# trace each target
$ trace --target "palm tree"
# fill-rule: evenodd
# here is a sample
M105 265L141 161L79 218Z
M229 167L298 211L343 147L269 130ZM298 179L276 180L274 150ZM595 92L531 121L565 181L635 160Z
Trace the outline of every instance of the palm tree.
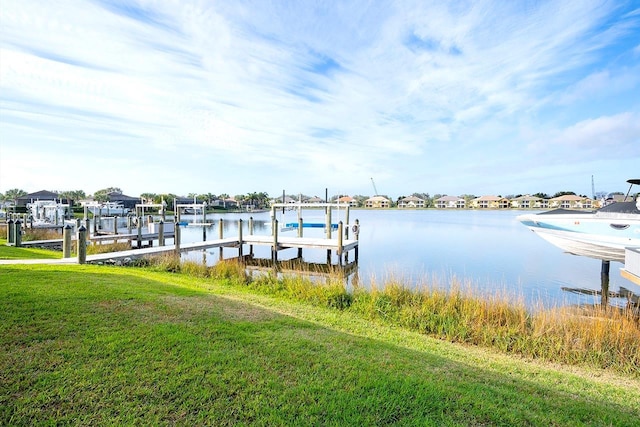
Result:
M28 194L27 192L21 189L20 189L14 188L16 189L11 189L6 192L4 196L6 200L12 200L15 207L19 198Z

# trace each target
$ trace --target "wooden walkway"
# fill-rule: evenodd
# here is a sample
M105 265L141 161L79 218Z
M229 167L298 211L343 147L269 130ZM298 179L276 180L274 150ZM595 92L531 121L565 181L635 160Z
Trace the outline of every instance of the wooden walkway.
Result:
M351 250L355 250L357 259L358 240L344 240L339 248L339 239L331 239L296 237L286 237L278 236L276 251L289 248L308 249L324 249L328 251L333 251L340 256ZM177 246L171 245L147 247L116 252L87 255L86 262L93 263L122 260L126 258L136 259L146 256L175 252ZM179 245L179 252L186 252L216 248L240 248L241 244L238 236L211 240L201 242L183 243ZM0 265L17 264L74 264L78 263L77 257L59 259L34 259L12 260L0 260ZM242 237L242 245L260 245L274 247L274 237L262 235L249 235ZM108 237L112 238L128 235L113 235ZM149 240L149 235L145 235L142 240ZM62 244L62 238L59 243Z

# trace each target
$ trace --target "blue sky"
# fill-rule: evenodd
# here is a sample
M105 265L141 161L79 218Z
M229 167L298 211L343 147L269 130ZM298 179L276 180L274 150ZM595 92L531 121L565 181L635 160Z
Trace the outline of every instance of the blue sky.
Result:
M28 191L81 189L90 194L105 187L120 187L129 196L147 192L238 194L253 192L323 195L326 187L330 194L373 195L372 177L379 192L394 198L412 193L498 195L569 191L590 195L592 175L597 191L625 191L627 178L640 178L640 3L636 1L299 1L121 0L61 1L5 0L0 7L0 193L15 187Z

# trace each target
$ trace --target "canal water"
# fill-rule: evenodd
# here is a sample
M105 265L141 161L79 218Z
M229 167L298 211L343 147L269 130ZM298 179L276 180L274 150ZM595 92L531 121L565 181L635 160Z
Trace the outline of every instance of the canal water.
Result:
M351 225L357 218L360 222L358 275L360 283L366 286L381 286L390 280L399 280L408 286L415 287L435 283L446 288L454 279L464 287L485 295L505 295L510 298L522 300L530 307L546 307L579 304L598 304L601 296L583 294L580 290L600 291L601 287L601 261L568 254L537 236L515 219L523 211L509 210L365 210L351 209L350 216ZM214 221L213 225L205 228L209 238L218 238L218 219L223 218L223 232L225 237L238 236L238 219L243 219L246 235L249 217L254 218L254 234L271 234L271 221L270 212L255 213L207 215L207 221ZM609 291L627 290L640 295L640 287L621 277L619 271L623 264L611 262ZM186 242L203 240L203 227L190 225L182 228L182 240ZM305 223L325 223L324 210L309 210L300 212ZM310 262L326 262L326 251L304 250L304 260ZM297 221L298 211L277 212L279 225ZM304 228L304 237L322 237L326 234L322 228ZM270 248L255 246L254 251L257 257L270 258ZM345 210L333 210L332 222L345 221ZM294 258L297 253L294 248L279 252L279 259ZM207 262L216 262L218 248L212 250ZM237 250L225 248L225 258L237 255ZM612 299L612 304L621 305L627 301ZM297 231L287 231L282 234L295 236ZM196 259L203 259L198 254L189 254Z

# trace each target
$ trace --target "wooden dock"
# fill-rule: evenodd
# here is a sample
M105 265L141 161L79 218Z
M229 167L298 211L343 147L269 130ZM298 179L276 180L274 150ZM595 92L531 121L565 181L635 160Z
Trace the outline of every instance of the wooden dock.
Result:
M276 240L273 236L263 235L250 235L243 237L239 236L195 242L160 246L149 246L137 249L89 255L86 256L86 263L95 263L111 261L120 261L127 258L134 259L167 253L186 252L218 248L237 248L241 257L244 253L244 245L268 246L272 248L273 261L277 261L277 251L290 248L305 249L322 249L333 252L340 257L339 264L342 259L342 255L354 250L356 254L354 260L357 261L358 240L348 240L296 237L280 237ZM7 264L22 263L29 264L48 263L57 264L61 263L66 264L78 263L78 257L73 258L30 260L0 260L0 264ZM150 235L145 235L146 240ZM112 238L117 236L108 236ZM62 244L62 238L59 243Z

